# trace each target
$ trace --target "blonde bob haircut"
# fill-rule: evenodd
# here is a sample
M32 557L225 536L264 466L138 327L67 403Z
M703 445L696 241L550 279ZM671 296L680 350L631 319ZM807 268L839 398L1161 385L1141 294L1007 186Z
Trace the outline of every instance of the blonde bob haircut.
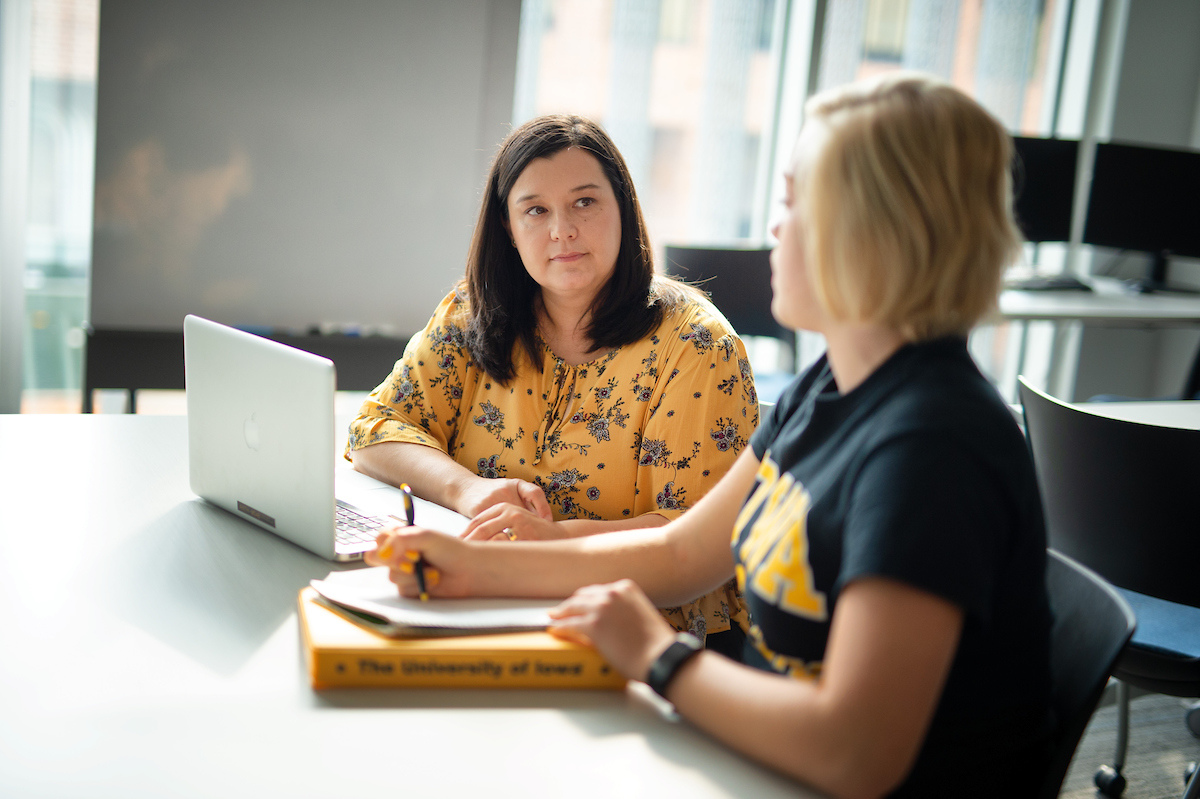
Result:
M980 105L956 89L928 76L893 72L875 80L853 84L813 96L806 105L806 124L823 123L828 133L799 190L806 226L806 256L815 297L834 318L883 324L898 330L907 341L919 341L947 335L964 335L996 305L1004 269L1018 257L1022 240L1011 215L1011 139L1001 124Z

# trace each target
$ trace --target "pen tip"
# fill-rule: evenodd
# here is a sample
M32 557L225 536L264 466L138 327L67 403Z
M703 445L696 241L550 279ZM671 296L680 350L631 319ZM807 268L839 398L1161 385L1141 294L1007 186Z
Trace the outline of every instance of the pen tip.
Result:
M420 601L428 601L429 597L428 593L423 592L419 595Z

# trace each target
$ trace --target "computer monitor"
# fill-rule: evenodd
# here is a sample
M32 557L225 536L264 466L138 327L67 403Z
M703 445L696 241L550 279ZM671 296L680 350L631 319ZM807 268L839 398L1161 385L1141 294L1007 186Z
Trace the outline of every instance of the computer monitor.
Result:
M1025 238L1032 243L1070 241L1070 236L1079 141L1074 140L1025 137L1013 137L1015 155L1013 165L1014 216Z
M1141 291L1157 291L1167 288L1168 261L1171 256L1200 257L1200 152L1118 143L1101 143L1097 146L1083 238L1085 244L1150 253L1153 257L1148 276L1136 284Z

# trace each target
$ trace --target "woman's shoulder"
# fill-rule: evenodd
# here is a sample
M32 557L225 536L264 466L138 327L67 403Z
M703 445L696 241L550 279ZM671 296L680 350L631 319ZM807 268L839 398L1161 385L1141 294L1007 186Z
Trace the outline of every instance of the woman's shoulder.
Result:
M1010 457L1026 452L1024 440L1015 418L996 388L978 369L968 354L965 341L949 339L924 344L904 368L895 370L879 388L877 417L880 421L879 434L885 438L918 436L930 441L939 441L990 457L997 456Z
M465 337L470 321L469 300L465 293L456 288L452 290L438 303L424 329L418 336L429 340L429 345L437 347L446 343L459 347L465 346Z
M659 276L653 288L657 301L663 303L664 315L657 332L668 332L678 329L684 334L704 331L714 339L738 336L732 326L701 290L670 278Z
M470 319L470 303L466 292L461 286L456 286L439 301L432 314L430 322L431 326L444 325L450 324L462 328L466 327Z

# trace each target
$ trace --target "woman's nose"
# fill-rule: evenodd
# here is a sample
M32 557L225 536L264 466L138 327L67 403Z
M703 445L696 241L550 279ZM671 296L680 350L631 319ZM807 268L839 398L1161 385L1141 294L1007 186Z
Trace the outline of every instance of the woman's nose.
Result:
M577 228L569 214L555 214L551 226L551 238L555 240L573 239L577 232Z

